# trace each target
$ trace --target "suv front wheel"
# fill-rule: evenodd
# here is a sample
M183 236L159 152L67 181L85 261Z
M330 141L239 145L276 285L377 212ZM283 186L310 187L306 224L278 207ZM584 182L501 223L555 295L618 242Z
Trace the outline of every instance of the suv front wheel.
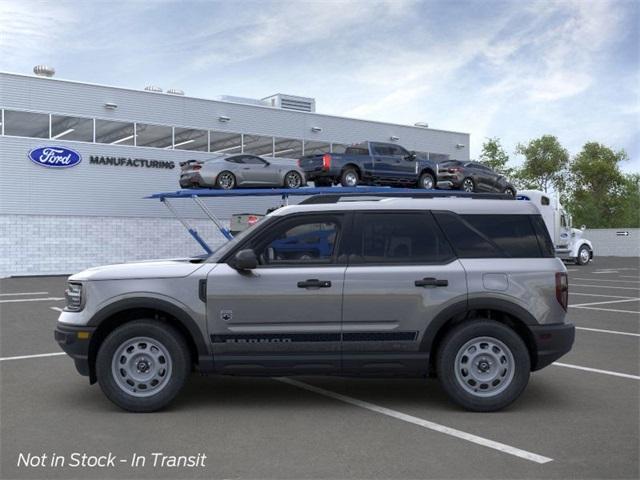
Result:
M188 348L182 334L169 325L155 320L142 319L127 323L117 328L107 336L99 348L96 360L96 373L99 384L104 393L113 403L126 410L136 412L149 412L158 410L169 404L182 388L190 371L190 357Z
M477 411L494 411L504 408L517 399L527 385L530 373L530 357L526 346L518 334L510 328L496 321L479 319L464 322L456 327L446 335L439 349L436 364L438 376L443 388L452 400L468 410Z

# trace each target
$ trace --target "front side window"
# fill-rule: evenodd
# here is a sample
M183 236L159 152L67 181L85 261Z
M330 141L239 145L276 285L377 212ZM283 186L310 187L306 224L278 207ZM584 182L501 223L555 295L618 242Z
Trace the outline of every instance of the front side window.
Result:
M350 263L368 264L422 264L445 263L453 259L453 252L447 241L443 236L430 213L426 212L375 212L377 213L358 213L350 258Z
M262 165L262 166L266 165L267 162L263 159L259 157L255 156L249 156L244 156L242 157L242 161L241 163L257 165Z
M322 218L308 219L288 222L271 232L271 234L261 240L254 248L260 264L265 266L274 265L298 265L329 264L333 263L340 226L337 218Z

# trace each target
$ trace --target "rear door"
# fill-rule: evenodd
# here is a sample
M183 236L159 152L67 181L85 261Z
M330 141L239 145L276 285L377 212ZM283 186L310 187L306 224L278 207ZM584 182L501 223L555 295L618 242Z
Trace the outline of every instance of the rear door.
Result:
M343 308L343 370L347 373L424 373L427 368L428 353L422 345L426 327L443 310L455 304L466 305L467 289L465 272L430 213L422 211L385 211L381 212L360 212L355 215L353 233L348 241L349 263L345 276Z
M373 168L375 177L381 179L390 179L395 177L394 172L396 159L393 154L392 150L388 145L375 143L371 143L371 151L374 165Z
M240 272L223 263L216 266L209 275L207 283L207 308L208 328L213 348L216 370L228 373L263 374L267 372L332 373L340 371L340 345L342 294L346 262L339 260L338 254L344 227L344 214L310 214L290 216L279 221L248 244L239 248L253 248L259 258L258 268L250 271Z

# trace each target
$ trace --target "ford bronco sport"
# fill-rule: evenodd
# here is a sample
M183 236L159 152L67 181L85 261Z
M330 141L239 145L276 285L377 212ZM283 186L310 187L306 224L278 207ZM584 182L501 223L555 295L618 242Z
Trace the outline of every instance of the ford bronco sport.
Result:
M569 351L574 341L574 326L565 322L568 297L567 273L562 261L554 257L554 248L538 210L528 201L468 197L336 199L311 197L300 205L281 207L204 259L156 261L91 268L68 278L67 303L55 330L55 339L74 360L78 371L100 386L109 399L127 411L155 411L169 404L182 388L190 372L261 376L333 374L346 376L407 377L437 376L450 399L474 412L498 410L512 403L524 391L531 371L540 370Z

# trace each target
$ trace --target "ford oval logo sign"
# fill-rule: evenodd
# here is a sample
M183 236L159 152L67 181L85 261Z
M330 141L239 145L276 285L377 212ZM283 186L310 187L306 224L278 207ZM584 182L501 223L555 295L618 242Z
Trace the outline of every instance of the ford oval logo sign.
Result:
M52 146L42 147L31 150L28 155L29 159L38 165L50 168L67 168L72 167L80 163L82 159L81 155L73 150L62 147Z

